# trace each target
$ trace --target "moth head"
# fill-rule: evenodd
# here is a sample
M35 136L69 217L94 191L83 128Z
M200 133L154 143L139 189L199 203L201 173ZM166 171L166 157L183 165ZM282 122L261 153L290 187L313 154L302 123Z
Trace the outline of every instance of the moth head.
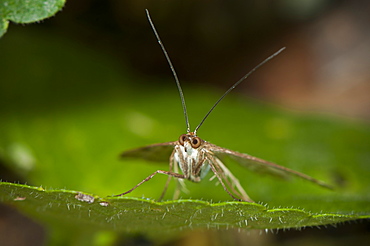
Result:
M196 149L200 147L202 145L203 141L202 139L194 135L195 134L191 132L187 134L184 134L180 135L179 140L179 142L183 147L186 142L190 144L192 147L192 148Z

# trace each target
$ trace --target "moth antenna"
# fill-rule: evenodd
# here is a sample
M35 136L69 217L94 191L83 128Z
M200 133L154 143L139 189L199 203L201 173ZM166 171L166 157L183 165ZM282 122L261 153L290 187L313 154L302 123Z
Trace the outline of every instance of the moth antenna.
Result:
M211 108L202 120L199 125L195 128L194 132L195 136L197 131L207 118L214 109L225 96L230 93L231 89L232 90L243 81L247 78L255 71L260 67L273 58L283 51L286 48L284 47L279 50L264 60L244 76L240 79L227 90L216 102Z
M191 132L190 131L190 126L188 118L187 110L185 101L183 93L177 74L166 50L152 21L148 10L146 8L146 11L147 17L154 33L161 48L164 54L172 72L176 82L180 96L184 114L185 119L187 128L187 133Z

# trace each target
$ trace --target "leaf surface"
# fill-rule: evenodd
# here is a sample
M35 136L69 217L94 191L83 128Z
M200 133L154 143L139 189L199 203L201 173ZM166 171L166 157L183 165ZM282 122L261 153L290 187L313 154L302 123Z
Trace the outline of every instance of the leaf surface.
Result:
M205 201L187 199L163 202L156 202L151 200L125 197L121 198L108 197L104 198L75 191L61 190L45 190L41 188L2 182L0 186L0 201L14 204L42 217L47 217L83 226L95 226L99 228L128 232L137 232L149 234L162 232L170 233L186 229L205 228L215 228L219 229L226 228L255 229L272 229L295 228L310 226L317 226L337 223L357 219L370 218L369 214L365 215L327 212L315 213L296 208L269 208L261 204L242 202L230 202L212 203Z

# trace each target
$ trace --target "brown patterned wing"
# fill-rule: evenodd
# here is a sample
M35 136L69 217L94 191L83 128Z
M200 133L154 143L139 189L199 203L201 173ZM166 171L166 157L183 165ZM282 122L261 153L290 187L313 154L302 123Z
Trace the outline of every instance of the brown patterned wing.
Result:
M169 162L169 159L174 147L177 143L177 141L173 141L175 142L170 142L154 144L138 148L125 151L119 156L122 158L133 158L142 159L153 162Z
M222 160L226 159L228 157L234 160L241 165L255 172L264 173L284 178L288 178L293 175L309 181L329 189L333 189L333 187L329 185L324 182L311 177L307 175L291 169L276 164L253 156L246 154L241 153L224 148L212 144L208 144L208 149L213 152L216 156Z

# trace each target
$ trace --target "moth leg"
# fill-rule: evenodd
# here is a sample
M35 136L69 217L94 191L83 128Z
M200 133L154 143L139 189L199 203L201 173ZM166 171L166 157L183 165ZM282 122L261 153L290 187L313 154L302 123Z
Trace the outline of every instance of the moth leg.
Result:
M219 175L218 172L215 167L213 163L210 161L209 165L210 165L211 170L214 172L216 177L217 177L223 188L233 199L240 201L242 201L242 200L234 196L227 188L224 183L222 179Z
M179 199L181 191L182 183L181 185L180 180L176 180L176 187L175 191L173 195L173 200L175 200ZM181 181L183 181L182 179Z
M204 155L203 157L199 162L196 167L192 170L192 175L197 176L203 176L200 174L202 166L205 164L206 158Z
M186 187L185 180L183 179L176 179L176 187L173 196L173 200L177 200L180 196L181 191L186 192L184 193L189 193L189 191ZM174 162L174 171L175 173L179 173L179 167L176 162L175 164Z
M167 180L163 190L160 197L159 197L158 201L162 201L163 198L168 188L170 182L172 178L172 176L169 176Z
M218 158L214 158L213 156L209 155L207 155L211 169L223 187L226 192L233 198L236 200L250 202L254 202L253 200L249 198L249 197L241 186L239 182L232 174L223 164ZM228 189L227 186L234 192L233 193L239 196L240 198L235 197ZM239 192L234 189L234 185L239 191ZM224 180L227 184L228 185L226 186L224 182ZM228 177L231 181L231 184L228 179Z
M230 188L234 193L239 195L243 200L250 202L254 202L247 194L243 188L240 184L239 181L230 171L218 158L214 158L218 165L223 171L222 173L226 176L225 179L225 180ZM236 188L237 190L234 189Z
M161 195L159 199L157 200L160 201L163 199L163 198L168 188L170 182L172 178L172 176L169 176L167 180ZM175 151L173 151L170 157L169 162L169 171L172 172L173 172L173 167L175 163L174 156ZM178 173L176 170L175 173Z
M160 173L163 174L176 178L180 179L184 179L185 177L185 176L181 174L168 171L158 170L157 170L139 183L131 189L125 192L114 196L122 196L126 194L130 193L141 185L145 182L146 182L153 178L156 174Z
M245 191L240 184L238 180L224 165L221 161L216 158L215 157L215 161L218 163L217 167L220 168L220 172L222 175L223 179L226 184L231 190L231 191L239 197L243 198L243 200L250 201L252 201L246 193ZM236 187L237 189L234 188Z

